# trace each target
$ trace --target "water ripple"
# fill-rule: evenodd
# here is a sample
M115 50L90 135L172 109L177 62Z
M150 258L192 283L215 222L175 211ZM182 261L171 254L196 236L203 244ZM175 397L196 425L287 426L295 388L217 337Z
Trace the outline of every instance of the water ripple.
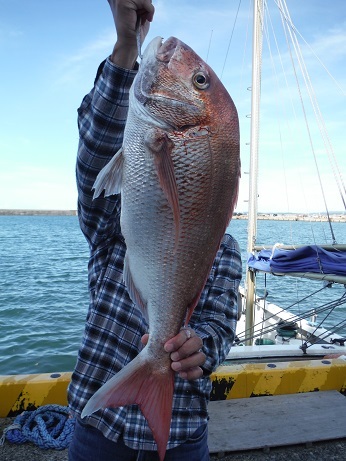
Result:
M0 374L35 373L61 371L71 371L75 363L78 347L81 340L88 303L87 276L88 248L79 228L77 216L0 216ZM311 243L310 224L305 222L294 222L289 224L278 221L260 221L258 228L258 242L272 244L279 241L284 243ZM268 286L270 301L286 306L306 293L314 291L321 284L306 280L294 281L284 278L273 278ZM247 221L233 220L230 226L230 231L238 240L242 251L244 270L246 265L246 255ZM346 242L346 223L336 223L334 231L339 242ZM326 223L319 231L314 228L314 237L318 243L325 243ZM336 287L330 290L330 298L343 291L342 287ZM346 310L342 307L336 314L341 319L345 317ZM259 277L258 284L259 291L264 290L264 282ZM297 240L293 242L290 235Z

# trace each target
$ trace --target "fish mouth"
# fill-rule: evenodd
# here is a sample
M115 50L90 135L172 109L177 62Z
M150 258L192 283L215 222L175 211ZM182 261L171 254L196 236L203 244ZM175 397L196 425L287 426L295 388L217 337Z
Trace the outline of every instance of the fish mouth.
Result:
M167 41L161 42L161 46L157 49L156 55L156 59L164 63L169 63L176 50L177 47L180 42L177 38L173 37L171 37L166 40Z
M153 66L153 61L157 60L163 63L169 63L175 52L179 44L181 44L180 40L174 37L171 37L165 40L161 37L156 37L149 43L143 54L142 63L149 63Z

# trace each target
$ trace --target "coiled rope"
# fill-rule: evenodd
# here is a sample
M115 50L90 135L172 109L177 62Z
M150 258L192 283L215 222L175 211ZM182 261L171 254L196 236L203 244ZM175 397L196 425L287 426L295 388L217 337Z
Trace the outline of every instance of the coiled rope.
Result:
M62 450L68 447L72 439L75 425L75 419L69 416L68 408L60 405L47 405L41 407L34 411L25 411L16 417L13 423L5 429L0 440L0 445L3 445L6 438L10 443L19 444L27 442L31 442L43 449L51 449Z

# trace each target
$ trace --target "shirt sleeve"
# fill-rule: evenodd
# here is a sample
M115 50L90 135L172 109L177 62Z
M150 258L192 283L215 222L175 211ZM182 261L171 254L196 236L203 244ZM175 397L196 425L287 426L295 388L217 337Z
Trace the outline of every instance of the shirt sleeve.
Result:
M206 361L203 367L204 375L208 375L214 371L218 365L224 361L229 351L234 340L238 313L238 290L242 275L242 270L241 255L238 243L232 236L225 234L216 257L211 271L197 307L191 319L191 326L203 340L203 350L206 355Z
M118 68L108 59L100 65L96 78L94 87L89 94L85 96L78 110L79 141L76 170L76 174L78 194L78 214L81 228L91 248L98 246L102 241L106 241L116 233L120 233L120 195L115 195L105 198L101 196L93 201L93 185L100 170L105 166L121 147L123 139L123 134L128 111L129 91L137 70L129 70Z

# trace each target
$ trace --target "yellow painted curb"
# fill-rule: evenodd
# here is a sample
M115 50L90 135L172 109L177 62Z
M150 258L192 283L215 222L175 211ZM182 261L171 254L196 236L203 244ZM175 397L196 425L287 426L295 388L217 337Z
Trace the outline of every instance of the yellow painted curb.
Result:
M342 359L324 359L322 360L298 361L254 364L245 364L237 365L221 366L212 374L213 386L211 397L212 400L218 400L238 398L246 398L258 396L273 395L280 395L307 392L334 390L346 394L346 362Z
M67 387L71 377L71 372L65 372L63 373L31 374L29 375L16 375L0 376L0 417L14 416L25 410L35 409L41 406L49 404L67 405Z
M211 376L213 388L212 386L211 400L219 400L271 395L280 395L307 392L334 390L346 394L346 360L338 359L331 359L251 364L241 364L220 366ZM61 373L0 376L0 417L14 416L25 410L32 410L44 405L53 404L67 406L67 387L71 378L71 372Z

